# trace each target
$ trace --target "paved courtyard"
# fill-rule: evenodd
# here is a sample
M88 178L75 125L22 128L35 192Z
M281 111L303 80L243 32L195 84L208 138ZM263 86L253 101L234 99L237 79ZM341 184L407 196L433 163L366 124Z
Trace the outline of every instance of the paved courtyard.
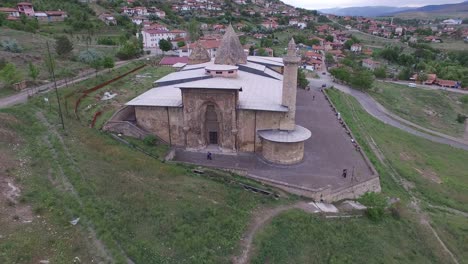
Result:
M350 137L340 123L325 97L317 88L309 91L298 90L297 101L296 123L309 129L312 133L312 137L305 142L305 155L302 163L290 166L282 166L269 164L253 153L225 154L213 152L213 160L206 160L206 153L177 150L174 160L208 166L244 170L249 174L255 176L311 189L325 188L329 185L334 190L353 185L375 177L362 156L354 147ZM342 169L347 169L349 175L346 179L342 177ZM354 170L354 179L352 176Z

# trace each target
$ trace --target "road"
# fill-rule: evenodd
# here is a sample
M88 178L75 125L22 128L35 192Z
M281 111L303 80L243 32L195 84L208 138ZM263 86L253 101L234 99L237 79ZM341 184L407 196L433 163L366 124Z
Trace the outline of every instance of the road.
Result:
M458 138L452 137L448 135L419 126L392 113L367 94L351 88L351 87L333 82L333 81L329 74L325 71L326 75L320 74L321 79L309 79L309 81L313 87L319 87L323 84L325 84L329 87L333 86L343 92L355 97L361 105L368 113L386 124L390 125L417 136L427 139L431 141L448 145L456 148L463 149L468 151L468 142Z
M23 90L19 93L6 97L0 99L0 109L27 102L28 98L29 97L39 93L45 92L53 88L54 84L52 82L47 84L40 86ZM96 74L94 70L87 70L76 77L67 81L69 82L67 84L64 79L60 80L57 80L57 88L61 88L66 87L66 84L70 85L94 77ZM119 68L135 60L131 60L127 61L122 61L116 62L114 69ZM97 74L107 73L109 70L101 70ZM140 58L136 60L144 59L145 58Z

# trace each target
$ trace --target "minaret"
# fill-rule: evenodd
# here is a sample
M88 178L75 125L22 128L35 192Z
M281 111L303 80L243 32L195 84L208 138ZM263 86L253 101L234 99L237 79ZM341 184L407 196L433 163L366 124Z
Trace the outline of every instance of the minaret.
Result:
M296 97L297 91L297 83L298 67L302 59L296 55L296 45L293 38L288 44L288 48L287 55L283 59L284 67L283 80L282 101L282 105L288 107L288 111L285 115L280 124L280 130L294 130L295 128Z

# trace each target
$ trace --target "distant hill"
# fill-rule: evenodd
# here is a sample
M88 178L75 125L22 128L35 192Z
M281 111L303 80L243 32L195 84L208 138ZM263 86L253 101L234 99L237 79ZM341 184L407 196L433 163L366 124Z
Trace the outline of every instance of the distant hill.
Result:
M395 13L405 11L409 11L415 8L407 7L401 7L379 6L364 6L360 7L336 8L326 9L322 9L318 11L326 14L332 14L340 16L356 16L373 17L385 15L391 13Z
M386 15L393 15L399 17L413 17L417 18L428 17L440 16L455 17L468 17L468 1L455 4L429 5L418 8L410 10L405 10L393 12L390 12Z

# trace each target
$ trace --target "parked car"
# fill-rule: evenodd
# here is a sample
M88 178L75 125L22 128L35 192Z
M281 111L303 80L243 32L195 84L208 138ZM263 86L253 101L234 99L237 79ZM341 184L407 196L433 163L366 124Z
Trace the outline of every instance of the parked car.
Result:
M326 84L322 84L322 88L326 88L328 86Z
M322 75L326 75L326 72L322 72Z
M418 86L414 83L408 83L408 87L411 87L414 88Z

